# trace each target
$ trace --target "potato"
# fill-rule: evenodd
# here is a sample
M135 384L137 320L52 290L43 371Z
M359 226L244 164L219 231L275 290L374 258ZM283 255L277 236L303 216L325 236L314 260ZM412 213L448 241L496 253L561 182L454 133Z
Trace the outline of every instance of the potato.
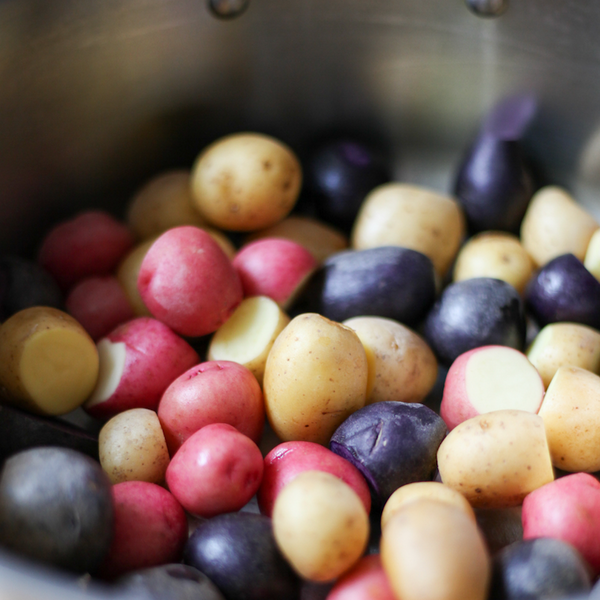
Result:
M453 199L421 187L398 183L388 183L375 188L365 199L355 222L351 238L352 247L360 250L381 246L394 245L409 248L423 253L431 259L438 274L443 277L450 267L459 248L465 233L465 219L459 204Z
M300 162L289 148L274 138L254 133L242 133L228 136L216 141L201 153L193 166L191 179L192 191L196 207L211 224L221 229L237 231L252 231L271 226L286 217L295 204L299 194L302 178Z
M154 242L156 238L152 238L141 243L136 246L127 254L118 267L116 273L116 277L121 284L133 308L135 315L139 317L146 316L152 316L149 310L144 303L137 286L137 281L142 263L146 254Z
M351 414L365 405L368 373L368 367L366 353L357 335L351 329L313 313L305 313L294 318L278 336L267 358L263 386L267 416L273 430L282 441L303 440L326 444L337 427Z
M540 416L517 410L499 410L468 419L453 429L438 448L438 467L442 482L463 494L474 507L500 508L519 505L527 494L547 483L553 481L554 475L543 422Z
M90 336L74 318L59 310L48 307L33 307L17 312L0 327L0 384L4 400L33 412L48 415L66 414L79 406L88 398L95 386L99 370L99 359L96 346Z
M383 532L381 542L381 555L383 565L397 598L405 600L486 600L491 571L490 560L483 538L474 521L463 509L444 502L424 498L417 502L410 502L400 509L388 522Z
M349 486L333 475L319 471L306 471L298 476L282 490L275 502L272 519L275 538L280 549L296 572L306 579L321 582L333 580L346 571L359 560L367 546L369 534L369 519L361 500Z
M164 482L166 470L170 460L165 438L156 412L148 409L138 408L123 412L110 419L102 428L99 434L99 456L101 465L113 484L125 481L143 481L160 484Z
M437 361L432 351L423 339L407 327L391 319L372 317L354 317L342 323L355 331L363 344L367 354L369 369L368 394L367 403L386 401L421 402L432 389L437 377Z
M600 230L598 228L592 236L589 242L584 259L584 265L588 271L589 271L600 281Z
M600 373L600 332L590 327L574 323L552 323L543 328L536 337L527 352L527 357L539 372L546 388L547 388L560 366L570 365L575 366L596 373Z

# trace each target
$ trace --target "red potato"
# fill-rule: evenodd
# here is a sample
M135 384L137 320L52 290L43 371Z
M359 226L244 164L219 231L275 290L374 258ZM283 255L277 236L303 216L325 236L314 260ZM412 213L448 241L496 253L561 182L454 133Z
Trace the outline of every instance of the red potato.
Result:
M265 411L262 391L255 377L245 366L229 361L209 361L194 366L173 381L164 393L158 407L158 415L172 456L190 436L200 429L210 424L227 423L257 443L261 437L265 420Z
M112 491L114 510L114 523L113 540L106 557L98 572L99 577L111 580L131 571L166 564L179 562L188 536L188 526L185 512L173 495L162 487L153 483L134 481L113 484Z
M440 410L440 414L450 430L464 421L478 415L494 411L508 409L521 410L535 414L539 411L544 397L544 385L540 375L524 354L514 349L502 346L483 346L464 353L453 362L447 375Z
M263 475L263 462L261 453L257 445L229 424L216 423L205 427L193 434L181 447L173 457L166 471L166 479L169 489L186 510L193 515L209 518L221 514L239 510L252 498L258 489Z
M379 554L372 554L363 557L354 567L337 581L325 600L396 600L386 574L383 568Z
M192 337L205 335L216 331L230 316L243 297L241 282L230 260L209 233L193 226L182 226L167 231L156 240L144 257L138 277L138 289L144 303L154 316L182 335Z
M83 407L94 418L107 419L121 412L134 408L144 408L156 410L163 393L174 379L198 362L199 356L191 346L160 321L147 317L141 317L119 326L97 344L100 361L100 371L94 392Z
M103 277L91 277L82 280L72 288L65 302L67 310L86 330L94 341L98 341L119 325L134 318L134 312L124 290L118 280L113 275Z
M368 514L371 508L371 495L365 479L355 466L348 461L321 445L316 443L303 441L293 441L280 444L271 450L264 459L264 472L262 482L257 495L258 504L262 513L271 517L275 500L282 489L298 475L305 471L314 470L323 471L334 475L343 481L353 489L359 497Z
M272 298L281 308L285 309L290 305L319 264L310 251L300 244L293 241L281 238L266 238L252 242L241 249L233 260L233 264L241 280L245 297L263 295Z
M577 473L560 478L537 489L525 498L522 509L523 539L531 539L541 537L550 537L562 540L574 546L590 565L595 575L600 574L600 483L591 475L584 473Z
M38 258L39 263L52 274L64 292L78 281L89 276L110 274L133 245L134 241L133 236L127 227L104 211L90 211L79 214L70 220L60 223L49 232L42 243Z

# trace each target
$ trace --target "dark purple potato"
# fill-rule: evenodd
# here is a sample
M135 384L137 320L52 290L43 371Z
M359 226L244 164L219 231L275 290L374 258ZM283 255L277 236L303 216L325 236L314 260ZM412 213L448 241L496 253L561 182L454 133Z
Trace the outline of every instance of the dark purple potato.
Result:
M146 597L152 600L224 600L223 596L206 575L194 568L183 564L169 564L133 572L122 578L118 581L116 591L129 591L144 592Z
M82 573L94 571L102 561L110 545L112 533L113 513L110 481L98 463L87 456L70 449L43 447L25 451L13 456L6 461L0 474L0 544L26 557L68 570Z
M98 439L84 430L67 423L62 422L57 419L34 415L6 405L0 405L0 462L18 452L28 449L41 446L56 446L68 448L79 451L98 461Z
M428 315L423 330L424 335L441 362L450 365L460 354L477 347L487 345L503 345L523 351L526 329L525 315L521 299L517 291L509 284L500 280L489 278L475 278L454 283L447 287Z
M300 302L303 312L316 312L330 319L340 322L352 317L366 315L390 318L410 326L424 318L435 299L435 275L432 262L427 256L411 249L391 246L358 251L344 251L329 257L311 279Z
M540 538L516 542L504 548L494 557L492 581L489 600L544 600L554 598L564 598L573 594L588 593L591 587L591 579L585 561L571 545L558 539Z
M63 307L63 300L61 291L52 276L35 262L19 257L5 256L0 259L0 320L4 320L23 309L35 306L48 306L60 309Z
M550 323L559 322L574 322L600 329L600 283L585 267L581 261L571 254L565 254L554 259L542 267L532 279L526 288L526 304L542 327Z
M350 462L359 469L370 485L374 506L381 508L396 489L403 485L414 482L431 480L434 476L437 464L436 459L437 451L447 432L446 424L435 412L421 404L411 404L400 402L379 402L367 406L355 412L338 427L330 441L330 449Z
M383 155L368 144L354 139L344 137L325 142L313 151L304 168L305 184L306 191L315 198L317 214L324 220L345 231L350 230L365 196L374 188L390 180L389 168Z
M271 519L266 516L244 512L220 515L200 524L190 537L184 551L184 562L206 574L228 600L293 600L299 597L301 582L278 550L273 534Z

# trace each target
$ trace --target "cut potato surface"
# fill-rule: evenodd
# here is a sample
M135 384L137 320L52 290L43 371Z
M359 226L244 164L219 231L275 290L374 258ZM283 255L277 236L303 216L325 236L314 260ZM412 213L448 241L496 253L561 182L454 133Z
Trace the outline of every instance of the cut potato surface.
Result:
M99 342L97 347L99 358L99 372L96 386L91 396L87 402L85 407L89 407L102 402L106 400L114 394L121 380L125 368L126 356L126 344L123 342L114 343L104 339Z

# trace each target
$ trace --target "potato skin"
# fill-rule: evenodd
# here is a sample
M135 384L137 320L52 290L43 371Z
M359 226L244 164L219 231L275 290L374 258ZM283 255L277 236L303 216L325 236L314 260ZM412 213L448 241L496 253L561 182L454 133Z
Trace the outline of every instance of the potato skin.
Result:
M292 151L276 139L256 133L239 133L217 140L200 154L192 168L191 185L196 207L211 224L222 229L236 231L252 231L271 226L284 218L292 209L299 194L302 178L300 163Z
M267 416L274 431L283 441L302 440L326 444L337 427L351 414L364 406L366 399L368 369L366 353L357 335L351 329L313 313L306 313L295 317L276 339L267 359L263 385Z

